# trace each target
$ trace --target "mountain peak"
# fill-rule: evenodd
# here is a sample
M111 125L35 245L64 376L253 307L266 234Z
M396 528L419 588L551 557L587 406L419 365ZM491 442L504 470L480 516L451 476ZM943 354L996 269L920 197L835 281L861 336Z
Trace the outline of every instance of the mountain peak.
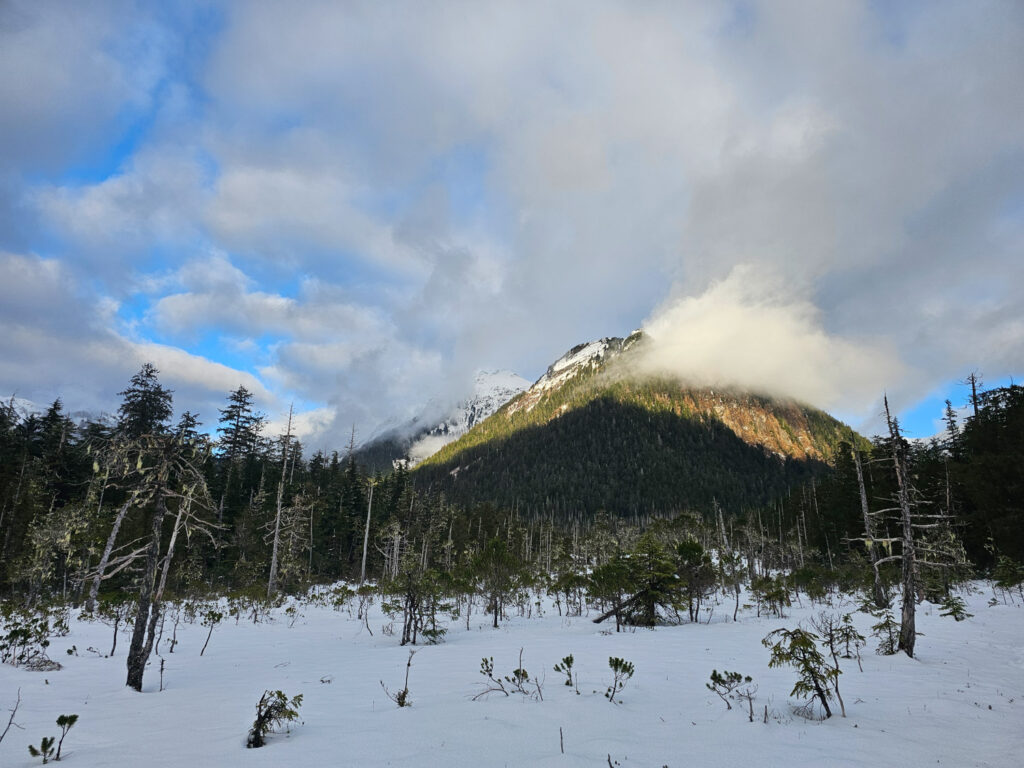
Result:
M843 441L856 442L860 436L827 414L794 401L727 387L712 388L670 377L648 375L637 365L643 334L638 332L624 338L608 337L576 345L560 356L528 390L522 392L451 444L434 453L416 471L424 481L465 502L487 500L531 510L647 512L708 508L715 502L734 507L766 503L787 492L791 484L822 469Z
M642 332L638 330L624 338L618 337L606 337L593 341L577 344L549 366L545 373L529 388L524 396L510 405L510 414L520 410L530 411L548 392L559 389L572 379L584 372L595 371L609 361L628 349L641 338Z

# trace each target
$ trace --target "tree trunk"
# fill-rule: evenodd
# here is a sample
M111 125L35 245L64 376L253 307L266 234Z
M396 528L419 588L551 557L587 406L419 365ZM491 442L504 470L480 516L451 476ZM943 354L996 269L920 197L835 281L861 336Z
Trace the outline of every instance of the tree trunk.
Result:
M100 585L121 526L131 504L131 500L125 502L116 516L103 553L97 568L96 574L90 587L89 595L85 607L86 612L94 611Z
M371 481L367 515L364 536L360 581L360 585L365 582L366 574L366 564L370 523L371 517L373 494L374 486Z
M893 461L897 480L897 494L901 517L903 546L902 557L902 609L900 633L898 648L912 658L916 639L915 621L916 599L915 548L913 535L909 481L906 464L901 449L901 437L898 425L891 417L886 397L885 408L892 444Z
M284 485L287 463L293 412L293 406L290 406L287 430L282 450L282 472L277 492L275 522L272 549L272 556L269 576L268 580L267 599L271 599L276 589L280 533Z
M832 712L828 704L827 695L817 680L815 679L813 684L816 691L816 694L826 713L826 719L831 718Z
M156 574L159 560L162 523L167 512L166 503L162 489L157 494L155 507L152 519L150 548L147 554L145 571L142 577L134 626L128 655L127 666L128 673L126 685L141 693L145 666L152 648L152 630L155 626L155 618L159 613L159 603L153 601L156 584ZM150 629L150 637L147 643L147 629ZM153 617L151 621L151 608Z
M869 555L874 574L873 589L873 601L876 607L881 608L887 607L888 603L882 583L878 564L879 556L870 517L869 507L863 475L861 460L859 452L855 447L852 451L856 469L866 539L868 540Z
M172 559L175 551L177 538L179 533L183 518L188 514L191 503L190 496L180 508L177 514L169 543L167 552L164 558L159 582L156 594L156 600L160 601L164 592Z

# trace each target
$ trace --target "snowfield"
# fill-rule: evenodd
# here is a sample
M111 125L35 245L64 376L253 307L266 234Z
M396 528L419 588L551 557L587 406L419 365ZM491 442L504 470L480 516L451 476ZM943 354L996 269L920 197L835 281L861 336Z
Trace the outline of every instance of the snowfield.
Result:
M409 681L411 708L398 709L379 685L401 690L409 649L381 631L388 619L375 605L368 620L373 636L349 611L303 605L293 627L281 608L272 623L225 622L216 628L204 657L198 656L208 630L198 625L181 625L174 654L162 645L165 690L160 693L160 657L152 657L142 695L124 687L128 633L122 633L114 658L104 658L84 649L110 650L110 627L72 620L69 636L53 638L49 656L65 665L60 672L32 672L0 665L0 731L20 687L22 702L13 727L0 747L0 766L40 765L26 747L58 732L55 717L76 712L81 718L65 740L63 760L77 768L92 766L560 766L715 766L1019 766L1024 764L1024 609L1018 604L988 606L990 591L977 592L965 597L973 617L959 624L926 602L918 611L918 658L875 655L870 616L856 612L854 621L869 643L862 652L863 674L854 659L843 660L840 686L849 716L814 722L794 714L789 693L797 677L792 669L771 669L761 639L774 628L794 626L824 608L794 605L785 619L756 617L752 609L741 610L738 623L731 622L731 601L716 607L707 623L614 632L614 621L596 626L589 617L563 617L545 600L543 616L512 618L495 631L481 612L451 624L443 644L417 648ZM300 723L288 733L271 734L264 749L246 750L245 738L264 688L304 695ZM524 669L542 680L543 701L497 693L472 701L484 687L480 658L493 657L496 677L516 669L521 648ZM705 685L713 668L750 674L759 687L753 724L738 702L731 711ZM611 679L610 655L633 661L636 671L615 705L602 696ZM552 667L569 653L575 657L579 696ZM844 613L857 607L850 601L823 609ZM75 645L79 656L65 655Z

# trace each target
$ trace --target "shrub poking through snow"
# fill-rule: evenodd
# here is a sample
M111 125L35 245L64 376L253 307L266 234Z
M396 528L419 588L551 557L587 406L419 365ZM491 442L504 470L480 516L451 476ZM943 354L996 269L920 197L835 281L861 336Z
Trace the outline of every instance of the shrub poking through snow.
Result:
M49 637L51 630L49 616L47 612L19 608L9 604L3 604L0 608L0 662L39 671L51 671L60 669L62 665L48 658L46 651L50 644ZM55 627L52 634L57 634Z
M479 673L489 681L485 685L485 689L472 698L474 700L483 697L490 693L500 692L509 697L509 691L506 689L502 679L494 676L494 666L493 657L482 657Z
M732 709L730 699L735 697L734 692L745 683L749 684L753 679L749 676L744 677L741 673L737 672L724 671L720 674L717 670L713 670L710 676L710 682L706 683L706 687L720 697L727 706L728 711Z
M99 600L94 615L100 622L112 627L113 633L111 650L109 656L113 656L116 650L119 628L123 626L129 626L135 603L123 594L119 594L105 597Z
M264 746L266 735L282 725L298 719L298 710L301 705L303 697L301 693L289 699L281 690L272 691L266 690L257 705L257 715L252 727L249 732L246 745L249 748L258 748Z
M607 689L604 695L609 701L614 703L616 695L622 690L626 682L633 676L635 669L633 663L617 657L609 657L609 666L613 675L613 679L611 684Z
M53 745L55 741L55 737L43 737L40 746L28 745L28 751L32 757L42 757L43 764L47 764L54 753L54 749Z
M758 686L752 682L752 677L745 677L744 685L736 690L735 694L738 699L747 703L748 707L748 718L749 722L754 723L753 701L756 697Z
M62 744L67 734L78 720L78 714L62 715L57 718L56 723L61 729L61 735L56 747L56 755L54 748L55 737L44 737L39 747L28 745L28 751L32 757L41 757L44 764L48 763L51 758L55 761L59 761L61 757Z
M406 668L404 688L394 693L386 688L382 680L380 683L387 696L401 708L411 706L412 702L409 698L409 693L408 682L412 659L416 652L416 649L409 652Z
M207 647L215 627L225 619L224 614L216 610L211 609L203 613L201 622L202 626L209 628L207 637L199 655L203 656Z
M561 662L554 665L554 671L565 675L566 679L563 685L570 687L576 686L578 693L578 687L574 678L573 668L574 662L574 657L570 654L562 659Z
M481 659L480 674L487 678L484 690L473 697L474 701L491 693L499 692L509 697L512 693L522 694L535 699L543 700L541 684L537 678L530 680L529 674L522 664L522 649L520 649L519 658L519 667L513 670L511 674L495 678L493 657L486 657ZM532 684L532 690L527 685Z
M828 663L817 647L817 635L798 628L791 630L783 628L771 632L762 640L762 644L772 652L768 667L793 666L798 671L799 677L790 694L799 698L809 698L808 708L817 700L825 711L826 719L833 716L828 702L833 697L835 683L840 671ZM810 714L809 708L799 714Z

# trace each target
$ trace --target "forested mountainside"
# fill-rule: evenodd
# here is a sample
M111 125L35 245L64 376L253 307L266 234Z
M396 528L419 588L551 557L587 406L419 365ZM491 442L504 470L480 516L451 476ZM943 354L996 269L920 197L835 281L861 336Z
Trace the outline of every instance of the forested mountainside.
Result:
M414 473L417 481L439 489L462 504L487 500L533 513L607 511L619 514L665 513L687 509L708 509L715 500L735 510L757 507L781 496L796 483L824 470L842 442L866 444L853 430L819 410L790 401L730 390L690 387L673 379L634 375L632 366L644 340L638 332L625 339L612 338L573 347L528 390L513 399L487 419L425 461Z

